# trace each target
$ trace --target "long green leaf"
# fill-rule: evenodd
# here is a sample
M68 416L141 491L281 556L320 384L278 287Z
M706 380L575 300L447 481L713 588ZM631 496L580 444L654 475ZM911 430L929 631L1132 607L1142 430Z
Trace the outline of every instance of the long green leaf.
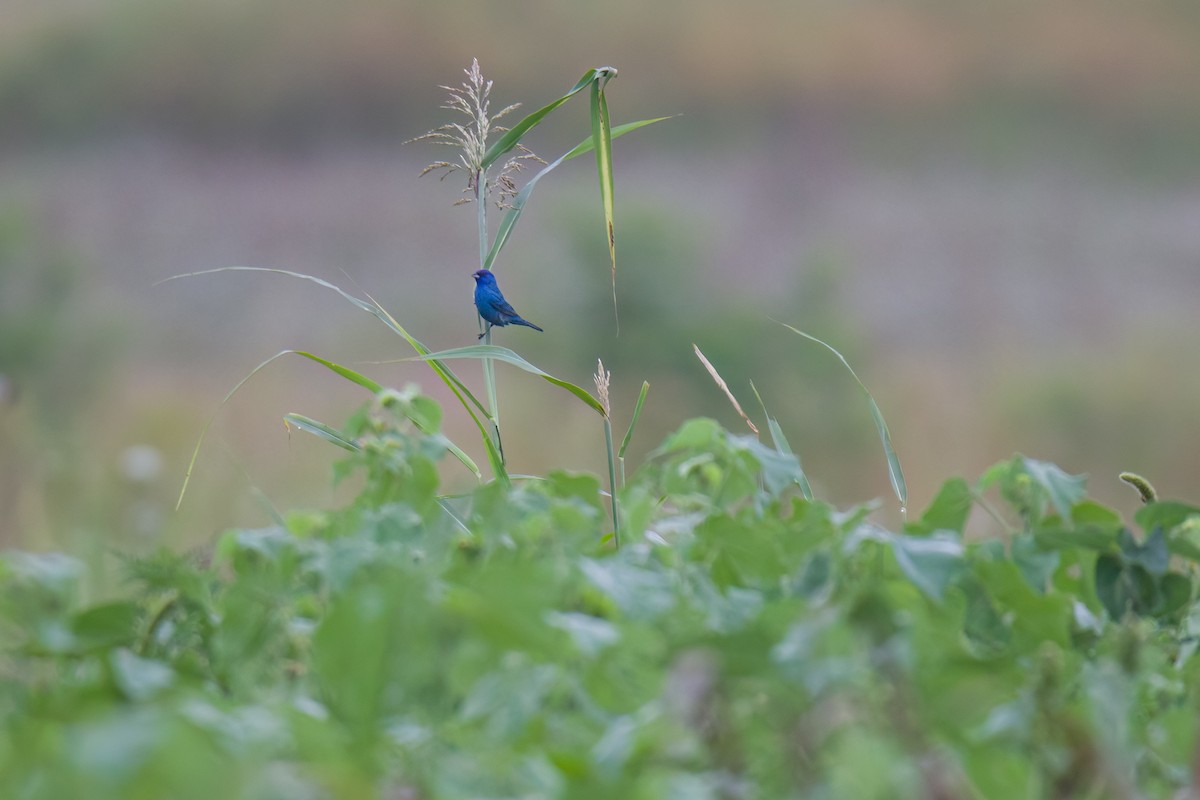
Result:
M297 355L307 358L323 365L337 374L366 389L376 395L385 388L373 380L349 368L304 351L292 351ZM427 435L437 435L450 453L454 456L475 475L476 479L482 479L482 474L474 460L452 441L439 432L430 428L424 419L411 415L407 418L423 433Z
M326 367L337 374L375 394L382 391L384 387L373 380L351 369L305 351L286 351L313 361Z
M404 339L417 352L423 354L430 352L428 348L409 334L382 306L372 299L364 300L349 293L332 283L311 275L276 268L245 266L228 266L172 276L156 282L154 286L178 279L225 272L257 272L281 275L311 282L335 292L361 310L371 314ZM488 411L457 377L444 365L431 360L430 365L435 371L463 403L468 400L482 413L487 417Z
M566 161L592 151L595 146L594 140L590 137L543 168L528 180L512 201L511 205L502 219L491 247L484 260L483 268L490 269L503 246L507 241L534 189L540 179ZM615 139L624 134L651 124L669 119L669 116L627 123L612 129L612 138Z
M770 415L761 396L754 383L750 381L751 388L759 402L765 418L766 418L773 445L780 454L793 456L796 460L798 469L797 482L805 499L809 501L813 500L813 494L811 486L804 472L798 455L794 453L778 421Z
M330 442L351 452L361 452L361 447L355 442L343 436L340 432L328 425L296 413L287 413L284 418L286 424L293 425L298 428Z
M219 411L247 381L272 362L286 355L297 355L320 364L342 377L366 389L374 394L384 389L381 385L369 378L351 369L305 351L291 350L284 350L263 361L237 383L224 397L216 409L206 422L193 450L177 502L176 509L180 508L202 445ZM482 477L480 470L471 458L454 443L442 437L449 451L478 478ZM299 427L305 427L298 421L301 415L287 415L284 420L294 417L291 421ZM310 428L304 429L333 441L333 439Z
M609 72L615 75L615 71L607 67L588 70L575 85L563 96L526 116L492 144L483 157L482 166L485 170L517 145L526 132L538 124L548 115L580 91L592 84L599 78Z
M510 349L491 345L474 345L465 347L442 351L413 358L407 360L425 360L436 359L445 360L466 358L473 359L485 359L490 358L508 363L520 368L570 392L602 416L607 416L603 405L592 395L583 388L561 379L555 377L535 366Z
M246 382L269 364L281 357L292 353L294 351L286 350L278 353L262 362L236 384L223 398L217 408L210 416L203 427L195 445L185 473L184 479L176 505L176 511L180 508L188 487L192 473L202 445L219 411Z
M907 506L907 489L900 463L893 446L888 428L881 412L873 396L842 354L829 344L820 339L783 322L778 323L798 335L824 347L834 354L843 364L857 383L869 402L871 412L885 455L892 487L901 504L902 512Z
M612 138L610 117L604 90L606 83L617 73L614 69L610 74L599 75L591 88L591 113L592 135L596 155L602 202L605 217L607 241L610 252L614 314L617 313L615 240L614 217L614 185L612 163Z
M618 451L618 458L623 459L632 437L636 425L640 417L646 397L650 387L649 381L644 381L636 403L635 408L629 426Z
M311 275L275 268L244 266L229 266L172 276L155 283L157 285L177 279L230 271L260 272L281 275L311 282L335 292L361 310L371 314L404 339L417 353L428 354L429 349L413 337L374 299L364 300L349 293L334 284ZM476 413L475 408L490 420L490 414L459 378L445 365L435 360L429 360L430 366L450 389L468 413L480 432L490 464L497 478L507 483L508 477L501 457L485 426ZM198 442L184 484L184 492L200 447ZM211 418L204 428L205 432L211 424ZM181 491L180 503L183 495Z

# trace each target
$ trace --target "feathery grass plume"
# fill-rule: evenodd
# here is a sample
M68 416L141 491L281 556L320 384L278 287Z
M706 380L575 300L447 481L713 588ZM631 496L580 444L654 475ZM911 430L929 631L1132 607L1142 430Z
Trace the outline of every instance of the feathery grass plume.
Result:
M609 388L611 380L611 373L605 370L602 360L598 358L597 365L597 373L593 376L597 391L597 395L601 405L603 406L606 416L610 415L611 411L611 406L609 394Z
M620 546L620 536L616 476L616 456L614 448L611 420L611 405L609 391L611 379L611 373L605 370L602 360L597 359L597 373L593 376L599 401L604 410L603 416L610 485L610 497L613 525L613 536L615 548L619 550Z
M466 171L468 178L464 193L468 195L455 203L464 204L479 198L480 181L485 171L484 162L490 135L508 130L493 123L520 107L520 103L508 105L494 115L490 115L490 94L493 83L484 79L477 59L473 59L470 68L464 70L467 79L458 87L440 86L448 92L448 99L441 107L462 114L468 119L467 123L447 123L406 142L427 141L460 149L459 161L436 161L426 166L419 175L441 171L443 180L455 171ZM525 161L545 162L526 147L519 144L515 147L520 153L510 158L502 167L495 181L497 207L508 208L507 199L516 196L517 189L513 176L523 170Z
M692 343L695 353L718 387L722 390L737 412L755 435L759 435L759 430L746 413L723 379L714 367L704 355L695 343Z

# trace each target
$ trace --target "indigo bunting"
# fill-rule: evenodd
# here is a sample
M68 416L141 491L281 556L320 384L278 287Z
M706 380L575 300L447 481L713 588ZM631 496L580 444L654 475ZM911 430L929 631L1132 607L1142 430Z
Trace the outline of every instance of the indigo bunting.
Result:
M491 325L503 327L512 324L526 326L542 332L540 327L520 317L512 306L507 302L499 288L493 273L485 269L481 269L473 273L476 283L474 301L480 316ZM480 334L478 338L482 338L484 334Z

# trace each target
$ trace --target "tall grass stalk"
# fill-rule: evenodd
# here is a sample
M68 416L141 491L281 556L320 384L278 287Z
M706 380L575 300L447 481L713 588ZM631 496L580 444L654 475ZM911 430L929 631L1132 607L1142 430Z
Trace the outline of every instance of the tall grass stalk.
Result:
M488 180L487 169L483 168L475 172L476 201L481 269L486 269L489 250L487 215L487 198ZM496 385L494 363L491 358L485 358L482 363L482 368L488 403L488 409L491 417L493 441L503 463L505 457L501 439L498 399ZM484 344L491 345L492 327L477 313Z
M625 485L626 478L625 473L625 454L633 435L634 430L640 417L650 386L648 381L644 381L640 391L630 423L617 454L620 473L621 485Z
M597 364L597 371L594 378L599 400L604 409L603 422L608 463L610 501L613 524L613 534L615 549L619 550L621 545L617 491L616 472L616 456L611 421L611 406L609 392L611 373L605 370L602 360L598 359Z
M456 87L442 86L449 94L443 107L463 115L467 121L448 123L410 141L426 141L453 147L460 152L458 161L436 161L426 166L421 175L440 170L444 175L462 170L468 177L465 195L458 203L475 202L481 269L493 270L497 255L511 233L539 179L565 161L587 152L595 152L610 256L615 314L616 284L613 183L611 145L613 138L667 118L646 119L612 128L604 88L618 72L614 67L600 67L589 70L564 95L521 119L508 129L494 124L520 105L509 105L494 115L488 109L492 82L484 80L477 59L470 66L465 70L466 80ZM571 98L590 86L591 136L549 165L520 143L523 136ZM489 446L498 453L499 471L505 473L494 363L487 351L491 348L491 326L479 316L483 352L471 357L481 357L492 429ZM505 212L494 240L489 237L487 203L492 200ZM544 167L519 190L513 177L533 159ZM490 171L495 164L501 164L493 177ZM502 134L489 144L489 138L496 133Z

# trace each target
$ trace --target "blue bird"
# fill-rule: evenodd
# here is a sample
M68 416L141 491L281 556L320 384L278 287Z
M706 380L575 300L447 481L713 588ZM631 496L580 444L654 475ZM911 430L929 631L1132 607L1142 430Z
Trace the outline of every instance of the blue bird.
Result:
M501 327L513 324L526 326L542 332L540 327L520 317L513 307L507 302L498 286L494 274L485 268L472 273L476 283L474 299L479 315L489 324L489 330L492 325ZM479 334L479 339L485 334Z

